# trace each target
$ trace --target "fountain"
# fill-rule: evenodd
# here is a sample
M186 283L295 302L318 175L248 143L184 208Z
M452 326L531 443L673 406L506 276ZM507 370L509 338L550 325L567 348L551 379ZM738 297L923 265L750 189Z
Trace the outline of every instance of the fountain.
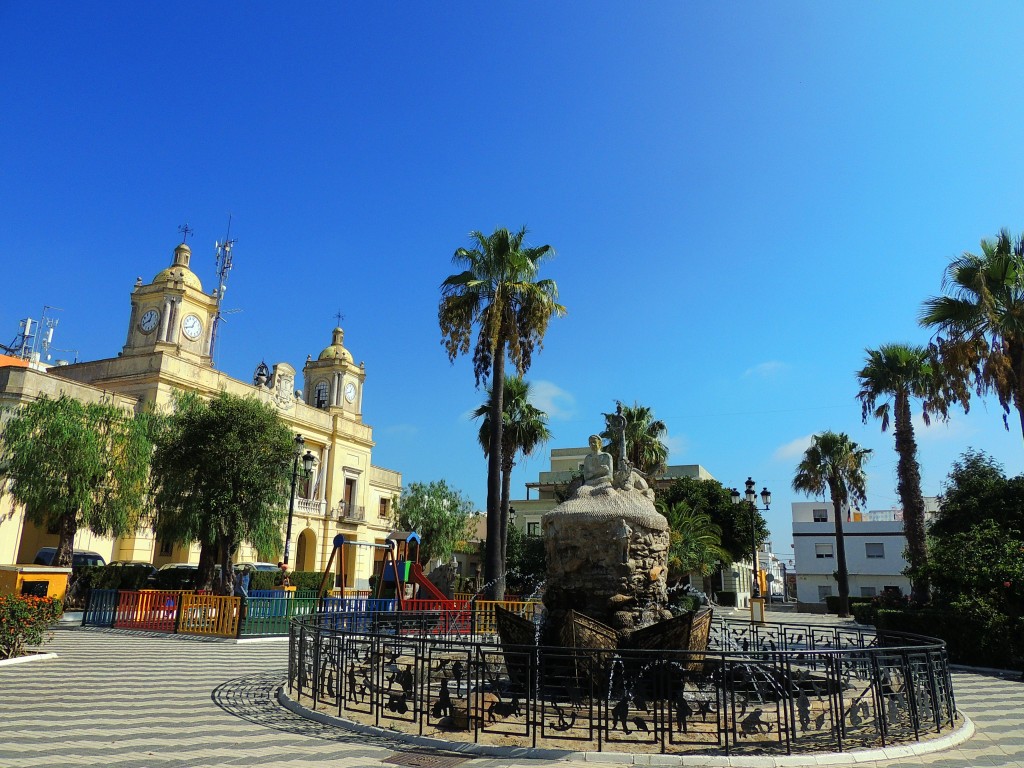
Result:
M583 481L568 499L543 517L547 570L544 626L538 637L545 645L581 648L630 648L700 650L706 648L711 616L708 609L675 617L668 607L667 564L670 536L667 520L654 508L654 494L644 477L629 462L624 452L623 420L620 403L615 414L610 415L616 459L602 449L600 435L590 436L590 452L583 462ZM523 645L531 630L515 615L502 612L498 626L504 645ZM695 619L700 631L692 632Z

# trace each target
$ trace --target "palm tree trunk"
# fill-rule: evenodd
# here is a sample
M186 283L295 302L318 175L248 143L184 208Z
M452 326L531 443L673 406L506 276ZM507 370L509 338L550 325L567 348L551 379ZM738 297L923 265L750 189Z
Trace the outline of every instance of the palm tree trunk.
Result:
M836 537L837 577L839 596L839 607L838 614L843 619L849 616L849 579L842 519L846 496L842 489L830 483L829 489L834 512L835 531Z
M505 339L499 339L494 355L492 367L492 388L490 420L491 425L488 455L486 538L484 565L484 576L486 584L486 598L492 600L502 600L504 596L504 565L502 557L501 473L503 426L503 401L505 354Z
M930 584L926 574L927 554L924 499L921 489L920 467L916 457L917 449L911 415L909 396L905 393L897 395L895 405L895 444L898 455L897 475L898 479L897 488L903 510L904 530L907 538L909 563L912 570L912 597L919 603L926 603L929 598Z
M514 464L503 457L502 470L501 501L501 558L503 574L507 566L507 544L508 528L510 509L510 497L511 475Z

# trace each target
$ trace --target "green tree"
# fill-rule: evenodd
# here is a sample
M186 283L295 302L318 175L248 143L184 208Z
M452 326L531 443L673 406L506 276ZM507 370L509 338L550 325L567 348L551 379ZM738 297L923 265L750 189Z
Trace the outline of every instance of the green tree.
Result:
M83 527L98 536L119 537L135 531L147 503L147 476L152 448L149 434L150 418L144 414L133 415L109 403L83 403L65 395L55 399L43 397L16 410L7 422L0 440L0 476L8 482L8 491L15 502L24 505L26 520L41 526L58 529L59 539L52 565L71 566L75 534Z
M475 248L457 248L452 261L465 270L447 277L442 284L438 316L442 340L450 360L469 352L474 328L478 329L472 357L477 386L490 375L492 393L490 420L493 425L488 451L487 510L487 537L484 567L489 598L500 599L504 592L504 564L501 558L501 482L503 387L506 355L521 377L529 370L534 350L541 348L550 318L565 315L565 308L557 302L558 290L555 282L548 279L536 280L540 263L554 252L552 246L527 247L522 244L527 231L524 227L516 233L500 228L489 236L477 231L470 234Z
M421 537L419 560L424 565L433 560L447 561L460 543L465 541L473 535L471 516L474 512L473 504L459 491L447 485L445 480L426 483L410 483L404 488L401 496L393 509L394 523L401 530L418 532Z
M634 403L633 407L622 405L622 415L625 420L624 436L626 457L635 469L652 480L665 473L668 450L664 440L668 435L666 423L655 417L651 408ZM605 414L606 429L600 435L606 442L605 448L615 457L617 449L614 444L615 436L612 431L611 421L615 414Z
M517 453L528 456L552 437L547 425L547 414L530 402L530 383L518 376L505 376L502 413L501 511L501 560L507 565L507 548L511 477ZM489 386L487 401L479 406L473 414L473 418L482 418L478 435L485 456L489 456L491 434L490 415L492 408L493 391Z
M511 526L508 530L507 561L507 573L508 587L517 595L524 598L535 594L546 578L546 557L544 536L528 536L515 526Z
M722 532L707 513L698 508L691 508L687 502L680 501L669 507L660 501L657 506L668 521L670 528L670 543L668 563L670 580L677 580L691 573L699 574L702 581L702 590L710 592L710 578L722 565L730 563L732 559L721 543Z
M221 594L230 594L235 586L231 559L241 542L247 542L263 553L280 553L295 447L292 434L273 406L257 400L223 393L209 402L191 393L180 397L159 436L153 458L152 473L157 511L154 529L159 539L185 544L198 542L220 566L220 576L214 589Z
M923 305L919 320L923 326L935 329L936 334L932 346L940 361L946 400L960 403L967 411L972 387L978 395L995 393L1002 408L1004 424L1008 430L1008 417L1011 407L1016 409L1024 436L1024 238L1014 238L1004 228L995 240L982 239L980 255L965 252L947 266L942 285L952 294L929 298Z
M862 448L845 434L826 431L813 436L811 445L806 451L797 468L792 484L793 490L810 495L821 495L828 491L834 514L836 539L837 573L839 596L839 616L844 617L849 616L849 582L842 517L848 510L848 505L866 502L864 466L872 450Z
M888 429L891 419L894 427L895 449L898 455L897 474L897 490L903 510L909 564L916 574L912 583L913 597L922 604L928 600L929 584L926 573L927 549L924 502L911 409L911 399L923 400L922 412L925 423L929 423L931 414L945 418L944 402L937 395L929 352L925 347L900 344L885 344L876 349L868 349L864 367L857 374L860 390L857 396L862 406L862 420L866 423L871 416L880 419L882 432Z
M953 465L944 488L940 507L930 528L930 557L925 567L933 585L936 601L974 626L979 653L990 657L980 663L1020 663L1024 657L1024 502L1024 476L1007 477L1001 465L982 452L972 450L963 454Z
M698 511L707 515L712 523L720 529L720 545L729 557L723 563L750 558L752 548L752 535L758 546L770 537L768 525L760 511L750 504L732 504L731 491L716 480L683 477L677 479L666 489L656 491L659 504L669 509L683 505L680 509Z

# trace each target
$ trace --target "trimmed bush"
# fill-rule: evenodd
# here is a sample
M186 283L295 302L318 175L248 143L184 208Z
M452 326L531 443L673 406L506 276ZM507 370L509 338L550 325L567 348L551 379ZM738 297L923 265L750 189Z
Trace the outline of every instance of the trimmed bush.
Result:
M838 614L839 610L839 596L835 595L828 595L825 600L827 612L831 614ZM862 605L866 604L870 605L875 598L869 597L848 597L851 614L856 605Z
M716 601L720 606L727 607L735 607L737 600L737 593L734 591L719 591L716 595Z
M929 609L915 610L877 609L874 623L878 629L905 632L938 638L946 642L950 660L955 663L977 666L1020 669L1024 667L1024 620L1013 621L982 603L952 605L946 610Z
M249 591L271 589L281 586L283 579L283 573L278 570L273 571L258 571L252 574L249 586ZM323 574L315 571L307 572L298 571L289 573L290 586L295 587L300 591L311 590L318 590ZM334 577L329 577L326 589L334 587Z
M47 630L60 619L62 611L61 601L55 598L44 598L15 595L0 596L0 659L9 659L25 655L27 647L41 645L45 639Z

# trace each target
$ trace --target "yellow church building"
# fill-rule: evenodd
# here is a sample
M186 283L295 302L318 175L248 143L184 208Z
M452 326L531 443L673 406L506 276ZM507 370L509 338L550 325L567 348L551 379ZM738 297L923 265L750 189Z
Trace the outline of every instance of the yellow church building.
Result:
M317 458L311 476L296 484L291 548L291 570L321 570L329 560L334 536L340 532L350 541L382 543L390 530L391 505L401 490L401 473L372 465L373 429L363 421L362 405L366 371L344 345L344 330L334 327L329 343L315 358L309 355L302 371L302 387L296 388L296 368L284 362L258 368L252 382L239 381L213 368L211 347L217 306L216 291L208 295L190 268L191 249L184 242L175 248L172 264L146 285L139 279L132 290L126 342L117 357L47 368L12 358L0 358L0 408L8 408L43 396L56 397L63 393L84 401L106 400L137 411L144 408L171 409L174 392L189 390L209 397L221 392L254 397L274 405L289 428L304 440L304 448ZM181 547L155 539L151 530L143 527L133 535L114 540L97 538L85 529L76 536L75 549L97 552L107 560L143 560L159 566L171 562L198 562L198 547ZM57 534L28 523L6 493L0 499L0 563L30 563L41 546L56 546ZM345 547L346 586L365 589L374 566L372 547ZM238 561L258 560L256 553L242 549Z

